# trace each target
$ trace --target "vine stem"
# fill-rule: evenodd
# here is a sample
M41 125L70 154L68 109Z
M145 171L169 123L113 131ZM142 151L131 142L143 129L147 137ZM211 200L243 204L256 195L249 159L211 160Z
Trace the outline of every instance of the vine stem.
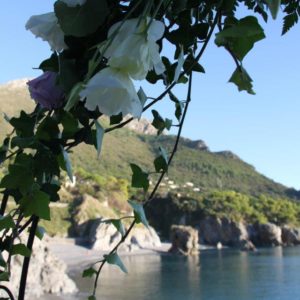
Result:
M4 192L3 197L1 202L0 215L2 215L3 216L5 212L9 196L8 193Z
M0 289L4 290L8 295L9 296L11 300L15 300L15 299L12 293L9 288L3 285L0 285Z
M24 300L25 298L25 294L27 278L29 266L31 255L29 257L25 257L23 263L21 276L20 283L19 291L18 300ZM39 220L40 219L36 216L34 216L32 222L27 243L27 247L32 253L33 244L35 236L35 234Z
M186 103L180 124L175 143L171 154L169 159L168 160L168 167L169 167L172 161L177 150L180 139L183 126L188 109L190 101L191 101L192 78L192 72L191 72L189 80L187 97L186 102ZM124 235L118 243L109 253L109 255L110 255L116 252L118 248L126 239L132 230L136 223L136 220L133 220L129 227ZM149 203L153 198L154 197L161 182L167 171L163 171L160 176L156 184L147 200L143 203L145 204ZM104 257L104 259L101 263L96 273L96 274L93 291L93 295L95 296L98 282L101 271L105 264L106 263L106 259Z

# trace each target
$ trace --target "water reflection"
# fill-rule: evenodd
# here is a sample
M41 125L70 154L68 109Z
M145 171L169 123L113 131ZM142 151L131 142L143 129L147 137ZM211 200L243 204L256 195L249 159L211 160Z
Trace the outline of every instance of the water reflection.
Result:
M97 297L102 300L234 300L281 300L300 299L300 248L284 249L280 248L262 249L255 253L249 253L232 250L212 251L203 251L200 256L192 257L186 257L163 255L145 255L126 257L121 258L130 271L128 275L123 274L117 267L107 266L102 274ZM85 299L91 289L92 280L83 280L78 273L75 277L81 292L75 299ZM46 299L63 299L61 298L42 298Z

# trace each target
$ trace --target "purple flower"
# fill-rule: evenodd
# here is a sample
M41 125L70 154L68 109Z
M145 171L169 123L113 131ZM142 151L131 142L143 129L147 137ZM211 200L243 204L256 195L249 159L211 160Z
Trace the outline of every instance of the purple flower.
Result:
M27 83L31 97L35 102L39 104L44 108L50 110L58 108L63 104L64 94L63 90L56 84L57 77L57 73L48 71L47 71L40 76L28 82Z

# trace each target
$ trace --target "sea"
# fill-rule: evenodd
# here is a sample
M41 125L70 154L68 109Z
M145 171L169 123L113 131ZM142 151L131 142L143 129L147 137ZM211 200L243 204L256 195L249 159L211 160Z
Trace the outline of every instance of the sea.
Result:
M124 274L115 266L106 266L101 275L97 292L97 300L232 300L300 300L300 247L294 247L288 248L277 247L273 248L260 249L256 252L243 252L231 249L213 250L203 250L199 256L186 257L180 256L151 254L122 257L122 259L128 270L129 274ZM92 289L92 279L82 279L80 270L74 271L71 276L76 282L80 291L78 295L70 297L66 296L60 297L48 296L42 299L64 299L68 300L87 299Z

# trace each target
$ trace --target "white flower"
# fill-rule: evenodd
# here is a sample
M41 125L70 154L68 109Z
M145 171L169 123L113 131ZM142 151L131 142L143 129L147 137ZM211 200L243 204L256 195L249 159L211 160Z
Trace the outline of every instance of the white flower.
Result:
M86 0L60 0L69 6L70 7L76 7L77 5L81 5L80 6L84 4L85 4Z
M64 34L58 23L55 13L45 13L47 14L36 15L32 16L27 22L25 28L29 30L37 37L39 37L48 42L51 48L51 50L59 52L67 48L67 47L64 41Z
M120 112L124 116L128 114L138 118L141 116L142 110L142 105L135 90L133 83L128 74L122 72L118 70L109 67L102 70L91 78L84 89L79 94L82 102L86 99L85 106L88 110L93 111L98 107L102 113L108 116L118 115Z
M163 73L165 69L160 57L159 51L159 47L156 41L163 37L164 29L164 25L162 22L155 20L151 20L148 18L139 22L139 19L132 19L126 20L123 24L119 22L113 25L108 32L108 40L103 45L100 50L104 51L104 56L108 58L108 65L111 67L120 69L124 72L127 72L133 79L140 80L144 80L148 72L154 68L155 72L159 74Z

